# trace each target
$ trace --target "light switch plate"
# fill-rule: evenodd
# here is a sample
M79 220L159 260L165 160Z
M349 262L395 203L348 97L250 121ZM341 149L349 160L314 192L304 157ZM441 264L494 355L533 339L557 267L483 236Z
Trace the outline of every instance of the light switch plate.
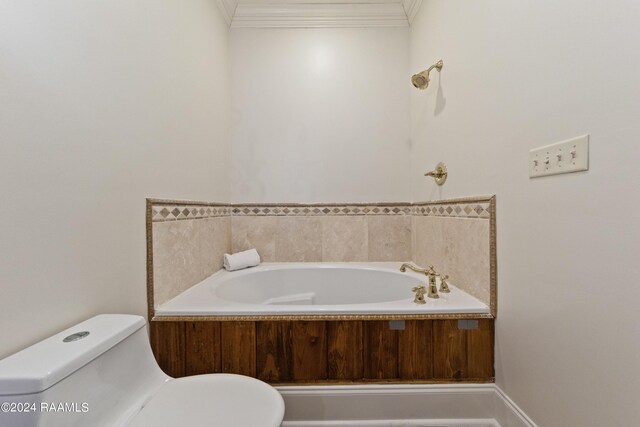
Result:
M533 149L529 153L529 178L544 176L568 173L579 171L585 171L589 169L589 135L585 135L579 137L549 145Z

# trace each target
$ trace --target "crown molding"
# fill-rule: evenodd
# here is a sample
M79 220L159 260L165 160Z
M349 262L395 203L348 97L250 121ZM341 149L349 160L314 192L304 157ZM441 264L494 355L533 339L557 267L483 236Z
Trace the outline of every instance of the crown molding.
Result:
M227 25L231 26L235 13L237 6L237 0L216 0L217 5L223 17L227 24Z
M237 4L231 23L231 28L319 28L352 27L407 27L409 23L405 10L405 6L399 3L358 3L356 4ZM421 0L404 0L408 2L418 2ZM233 0L217 0L225 2Z
M417 14L422 4L422 0L402 0L402 5L404 9L409 25L411 25Z

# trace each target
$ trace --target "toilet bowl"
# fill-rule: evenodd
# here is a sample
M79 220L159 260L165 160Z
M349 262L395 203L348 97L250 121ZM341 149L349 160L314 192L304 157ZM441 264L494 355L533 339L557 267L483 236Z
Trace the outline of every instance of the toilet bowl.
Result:
M151 352L145 320L141 317L129 315L99 315L51 337L0 361L0 427L162 427L166 426L277 427L281 425L284 415L284 402L277 390L263 382L246 376L227 374L200 375L176 379L169 377L160 370Z

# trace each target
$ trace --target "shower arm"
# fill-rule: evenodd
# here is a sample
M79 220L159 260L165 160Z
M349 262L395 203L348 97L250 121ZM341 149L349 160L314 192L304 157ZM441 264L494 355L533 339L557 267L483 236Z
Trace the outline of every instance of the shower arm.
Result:
M442 68L443 66L443 62L444 61L440 60L439 61L431 66L426 70L425 71L427 75L428 76L433 68L436 68L439 72Z

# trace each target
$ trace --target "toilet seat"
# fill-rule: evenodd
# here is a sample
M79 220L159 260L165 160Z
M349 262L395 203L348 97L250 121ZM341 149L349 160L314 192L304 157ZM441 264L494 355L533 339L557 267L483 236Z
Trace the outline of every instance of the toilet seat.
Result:
M246 376L227 374L209 374L169 380L159 389L134 418L128 427L171 427L175 426L206 427L276 427L281 425L284 415L284 402L280 394L275 389L263 382Z

